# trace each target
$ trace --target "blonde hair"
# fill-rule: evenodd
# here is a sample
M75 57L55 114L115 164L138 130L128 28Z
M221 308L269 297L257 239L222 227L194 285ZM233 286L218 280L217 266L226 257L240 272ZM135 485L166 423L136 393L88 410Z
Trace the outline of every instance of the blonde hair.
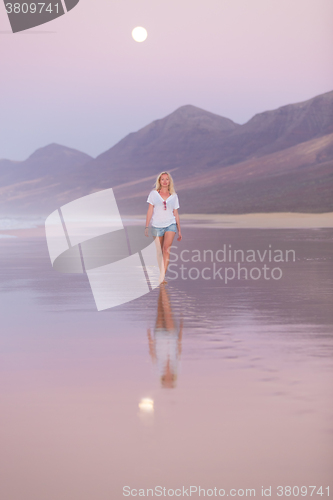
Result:
M168 187L170 194L175 194L175 191L173 179L170 173L166 171L162 171L158 176L156 180L155 188L157 191L161 190L161 186L160 181L162 175L164 174L168 175L169 179L169 185Z

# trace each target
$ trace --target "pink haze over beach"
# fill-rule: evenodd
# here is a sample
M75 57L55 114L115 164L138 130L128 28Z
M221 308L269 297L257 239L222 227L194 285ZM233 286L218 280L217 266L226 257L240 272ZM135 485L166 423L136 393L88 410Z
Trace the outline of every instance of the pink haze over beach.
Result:
M332 54L333 36L331 25L333 6L329 0L278 0L175 1L129 0L114 3L96 0L92 2L81 1L72 11L50 23L12 35L4 7L0 7L1 99L0 158L24 159L36 149L54 142L78 149L95 156L109 148L126 135L186 104L191 104L232 119L238 123L244 123L257 113L291 103L299 102L331 90L333 86ZM134 43L130 33L135 26L144 26L149 33L145 43Z

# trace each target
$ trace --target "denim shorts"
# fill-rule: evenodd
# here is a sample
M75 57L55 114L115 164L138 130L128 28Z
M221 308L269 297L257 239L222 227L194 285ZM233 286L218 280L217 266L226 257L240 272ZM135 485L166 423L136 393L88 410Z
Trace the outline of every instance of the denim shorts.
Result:
M164 236L165 232L169 231L177 233L177 225L174 223L164 228L159 228L152 226L152 234L154 237L159 236L159 237Z

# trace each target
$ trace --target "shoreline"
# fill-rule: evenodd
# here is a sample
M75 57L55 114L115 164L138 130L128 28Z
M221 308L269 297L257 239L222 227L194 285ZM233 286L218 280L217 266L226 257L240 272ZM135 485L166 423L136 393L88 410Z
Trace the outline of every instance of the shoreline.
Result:
M179 214L180 218L181 226L188 227L233 228L248 228L279 229L326 228L333 228L333 212L323 213L320 214L316 213L279 212L278 212L272 213L229 214ZM137 220L143 219L143 216L127 216Z
M333 212L323 213L307 213L285 212L279 212L275 213L226 214L180 214L181 227L206 228L213 228L220 229L224 228L241 229L308 229L333 228ZM44 224L36 225L33 227L1 227L0 223L0 239L3 241L18 237L38 237L45 236ZM125 224L131 221L137 224L145 225L145 215L128 215L122 217ZM11 217L12 220L23 219L20 217Z

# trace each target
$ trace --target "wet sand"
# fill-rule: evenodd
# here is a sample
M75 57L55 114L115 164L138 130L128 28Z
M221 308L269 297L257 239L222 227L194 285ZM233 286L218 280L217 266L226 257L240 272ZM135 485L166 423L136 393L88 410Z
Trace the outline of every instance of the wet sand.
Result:
M325 499L333 465L332 448L333 330L332 301L333 280L332 253L333 230L329 228L273 229L191 227L184 225L184 240L174 244L174 272L183 264L187 269L184 279L169 272L168 284L124 305L97 313L86 275L67 275L54 272L50 264L43 228L16 229L13 237L0 240L0 305L1 309L0 356L0 392L2 403L0 422L2 468L1 498L12 500L106 500L123 498L123 487L152 488L159 485L171 489L194 486L227 490L255 488L257 497L261 496L261 487L272 487L272 498L277 498L277 486L322 485ZM212 272L213 265L234 267L236 262L216 263L215 255L225 244L227 249L255 250L262 256L265 249L295 250L295 260L274 262L283 272L281 279L233 279L227 283L219 278L207 280L200 274L206 266L205 276ZM203 256L206 249L213 251L214 262L189 260L195 248ZM193 266L200 271L198 279L192 279L188 273ZM264 263L258 261L244 263L242 267L261 267ZM143 397L151 401L150 405L142 405Z
M302 213L282 212L280 213L264 213L242 214L180 214L182 226L202 228L244 228L282 229L293 228L298 229L305 228L333 228L333 212L319 214L317 213ZM40 237L44 236L44 224L38 221L31 227L25 227L24 218L21 223L14 218L15 222L14 229L9 222L1 224L0 218L0 238L11 237ZM145 215L127 215L125 221L145 225Z

